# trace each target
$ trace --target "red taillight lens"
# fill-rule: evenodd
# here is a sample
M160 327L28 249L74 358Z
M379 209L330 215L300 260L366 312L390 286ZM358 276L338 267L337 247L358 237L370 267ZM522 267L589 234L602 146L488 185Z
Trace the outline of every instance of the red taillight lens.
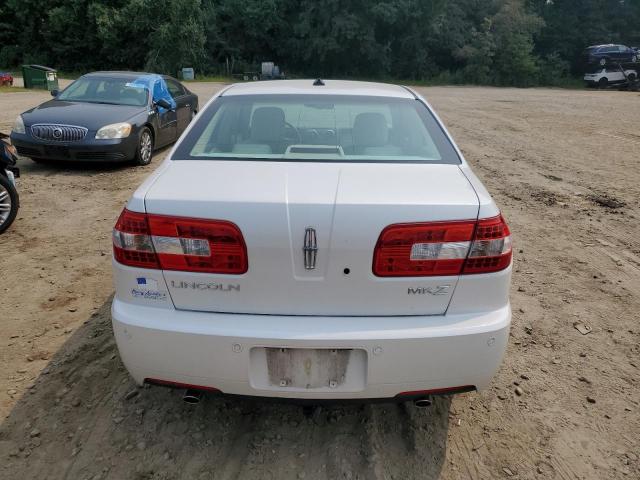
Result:
M168 270L188 271L208 273L241 274L247 271L248 265L246 248L242 234L236 225L228 221L196 219L155 215L148 215L149 223L153 238L153 243L163 269Z
M502 270L508 267L511 262L512 256L512 247L511 243L510 230L503 217L499 216L487 219L482 219L478 221L473 243L470 249L468 257L464 265L463 274L489 273Z
M246 248L243 237L238 227L231 222L218 220L208 220L136 213L124 210L116 225L113 235L114 255L117 261L126 265L148 268L208 273L241 274L247 272L248 264Z
M121 214L113 230L113 243L114 257L118 262L129 266L155 269L159 269L159 263L152 244L148 222L145 214L137 213L125 209Z
M379 238L374 252L373 273L380 277L423 276L439 276L493 272L506 268L511 262L511 247L510 232L502 216L476 221L435 222L410 224L395 224L384 229Z
M442 222L407 224L395 224L384 229L380 236L375 249L373 269L374 274L378 276L434 276L455 275L459 274L468 252L476 223L475 221L464 221L460 222Z

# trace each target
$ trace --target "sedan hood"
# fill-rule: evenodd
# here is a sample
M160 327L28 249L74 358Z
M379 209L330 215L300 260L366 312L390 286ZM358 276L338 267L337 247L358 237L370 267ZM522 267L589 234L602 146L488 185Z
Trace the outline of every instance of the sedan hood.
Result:
M93 131L109 124L126 121L138 114L146 111L147 107L77 102L71 102L59 100L51 100L21 114L26 126L42 123L60 124L81 126Z

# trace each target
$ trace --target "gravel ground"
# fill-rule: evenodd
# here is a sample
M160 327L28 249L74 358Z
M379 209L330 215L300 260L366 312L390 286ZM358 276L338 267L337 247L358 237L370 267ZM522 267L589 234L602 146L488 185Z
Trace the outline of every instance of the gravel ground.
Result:
M489 390L436 400L430 409L417 409L412 405L325 406L305 411L299 406L207 397L196 407L183 404L180 393L157 387L137 389L121 365L110 329L109 305L112 293L110 265L110 231L130 192L155 168L166 151L158 152L151 166L38 165L22 158L20 188L22 207L13 228L0 237L2 292L0 299L0 478L83 479L275 479L550 478L567 479L640 478L640 391L638 377L640 362L640 251L639 94L626 92L475 88L421 88L443 118L467 157L506 215L514 234L513 325L505 362ZM9 130L16 114L48 98L46 93L0 93L0 130ZM222 85L192 83L202 103ZM576 329L582 324L592 328L585 336Z

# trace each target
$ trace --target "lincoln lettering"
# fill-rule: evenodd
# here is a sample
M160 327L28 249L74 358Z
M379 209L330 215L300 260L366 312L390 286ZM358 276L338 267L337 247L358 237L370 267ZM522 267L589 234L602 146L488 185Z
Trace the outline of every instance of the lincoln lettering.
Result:
M189 289L205 291L216 291L225 292L236 291L240 291L240 284L225 284L217 283L197 282L193 282L177 281L171 280L171 288L182 289Z

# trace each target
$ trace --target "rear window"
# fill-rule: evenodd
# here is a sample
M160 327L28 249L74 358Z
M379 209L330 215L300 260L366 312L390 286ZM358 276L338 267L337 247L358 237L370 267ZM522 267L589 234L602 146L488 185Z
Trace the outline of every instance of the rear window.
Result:
M310 95L251 95L220 97L198 115L196 124L180 143L172 159L205 160L244 159L274 161L421 162L459 164L460 160L454 148L427 107L419 100L385 97Z

